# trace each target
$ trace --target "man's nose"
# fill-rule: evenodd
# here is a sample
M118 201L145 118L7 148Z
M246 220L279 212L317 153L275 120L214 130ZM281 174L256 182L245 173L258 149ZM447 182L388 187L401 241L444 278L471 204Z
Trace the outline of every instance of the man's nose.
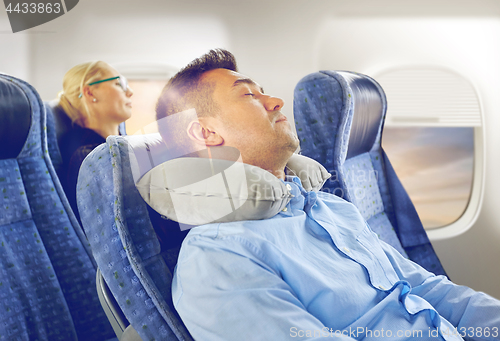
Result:
M281 98L272 96L268 96L265 103L266 110L271 111L277 111L281 109L284 105L284 101Z
M127 97L131 97L134 93L132 89L129 87L127 87L126 95Z

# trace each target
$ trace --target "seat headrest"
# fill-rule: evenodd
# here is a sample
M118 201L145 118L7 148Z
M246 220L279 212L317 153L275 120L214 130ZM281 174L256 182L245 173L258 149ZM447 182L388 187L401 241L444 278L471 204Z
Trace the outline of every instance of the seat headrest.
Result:
M368 152L372 149L381 132L386 110L386 99L385 94L377 82L368 76L351 72L341 71L337 72L333 71L321 71L322 74L334 77L341 77L345 80L347 85L350 90L352 101L353 115L346 159ZM348 88L343 90L349 92Z
M344 149L347 144L346 159L368 152L376 145L381 133L386 110L386 98L384 92L377 82L368 76L346 71L321 71L307 75L299 81L295 89L294 110L304 111L305 117L314 117L315 119L307 129L318 130L319 136L325 136L325 121L320 127L312 124L321 119L338 120L337 125L340 140L338 148ZM331 124L336 123L330 120Z
M60 141L61 137L66 133L71 130L72 130L73 126L72 122L69 116L65 112L59 104L59 99L55 99L45 103L46 107L47 107L51 110L54 120L56 136L57 141Z
M27 139L31 123L31 108L30 103L25 93L19 86L8 80L0 78L0 159L5 159L16 158L20 153Z

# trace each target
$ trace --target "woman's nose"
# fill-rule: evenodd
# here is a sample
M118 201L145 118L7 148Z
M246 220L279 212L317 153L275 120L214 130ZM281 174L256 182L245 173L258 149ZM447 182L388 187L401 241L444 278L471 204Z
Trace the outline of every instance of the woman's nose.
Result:
M126 95L127 97L131 97L133 94L134 93L132 89L128 86L127 88Z

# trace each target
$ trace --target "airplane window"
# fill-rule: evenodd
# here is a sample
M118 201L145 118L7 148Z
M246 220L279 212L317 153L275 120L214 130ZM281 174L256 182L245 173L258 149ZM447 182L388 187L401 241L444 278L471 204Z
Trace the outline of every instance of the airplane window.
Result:
M160 94L168 79L159 80L155 79L150 80L142 79L129 79L129 87L134 91L132 109L132 117L126 121L126 129L129 136L137 133L142 134L158 132L155 125L153 124L156 120L155 105ZM153 130L144 131L146 126L149 128L153 127Z
M473 176L474 143L473 128L469 127L385 127L383 137L382 144L391 161L393 166L414 204L425 228L430 229L448 225L454 222L464 213L470 198Z
M413 202L425 228L432 229L451 225L462 217L470 204L475 181L475 164L479 158L474 153L480 153L482 146L477 137L481 134L481 116L479 100L475 91L471 84L461 76L450 71L436 68L408 68L386 71L376 78L386 93L388 104L387 116L382 141L382 145L402 183Z

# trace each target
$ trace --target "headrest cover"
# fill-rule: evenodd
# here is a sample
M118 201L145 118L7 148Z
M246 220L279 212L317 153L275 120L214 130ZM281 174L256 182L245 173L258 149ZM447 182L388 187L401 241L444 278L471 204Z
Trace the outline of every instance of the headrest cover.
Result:
M369 151L374 147L375 143L381 132L386 108L386 103L385 94L376 81L368 76L345 71L320 71L324 74L336 78L342 77L348 88L343 89L352 95L353 116L350 130L347 154L346 159L348 159Z
M49 102L44 103L51 109L53 115L55 124L56 134L57 141L60 141L62 136L73 129L73 125L70 117L66 114L64 110L59 104L59 99L56 99Z
M27 97L21 88L12 82L0 78L0 159L5 159L16 158L21 151L26 141L29 131L31 123L31 107Z

